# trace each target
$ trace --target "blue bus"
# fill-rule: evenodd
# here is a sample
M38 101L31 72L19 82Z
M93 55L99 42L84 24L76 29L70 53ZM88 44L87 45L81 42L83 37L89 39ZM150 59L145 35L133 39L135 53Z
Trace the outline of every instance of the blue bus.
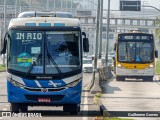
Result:
M88 37L86 39L86 34L81 31L80 23L78 19L72 18L71 14L67 13L45 12L23 12L16 18L10 21L8 29L2 42L1 54L7 53L7 83L8 101L11 105L11 112L23 112L28 111L28 106L63 106L63 112L69 112L73 114L77 114L80 110L81 97L82 89L82 61L83 51L88 53L89 49Z

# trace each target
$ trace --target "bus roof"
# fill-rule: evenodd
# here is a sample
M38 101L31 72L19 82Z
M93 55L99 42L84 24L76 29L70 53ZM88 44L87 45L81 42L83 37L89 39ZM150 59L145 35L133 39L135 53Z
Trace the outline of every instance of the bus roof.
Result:
M15 26L76 26L74 27L80 26L80 23L78 19L70 18L53 17L52 17L32 17L28 18L15 18L10 21L8 29Z

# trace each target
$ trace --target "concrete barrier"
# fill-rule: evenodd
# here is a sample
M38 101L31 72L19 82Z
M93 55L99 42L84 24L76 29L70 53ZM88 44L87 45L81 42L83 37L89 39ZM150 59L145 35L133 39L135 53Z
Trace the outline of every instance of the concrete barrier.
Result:
M109 65L108 68L106 66L102 66L99 71L100 76L101 80L107 80L112 78L113 76L112 72L111 71L111 67Z

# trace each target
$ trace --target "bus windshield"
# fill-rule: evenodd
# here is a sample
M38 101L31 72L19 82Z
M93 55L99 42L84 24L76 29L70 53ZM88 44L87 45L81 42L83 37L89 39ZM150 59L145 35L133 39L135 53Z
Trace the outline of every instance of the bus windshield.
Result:
M46 64L45 69L45 73L48 74L55 74L56 70L52 70L57 68L55 66L56 64L62 73L74 71L78 69L80 65L80 61L79 38L79 33L77 32L47 32L46 35L46 53L47 57L45 63ZM48 55L48 53L51 57L51 60Z
M80 60L80 46L79 48L80 41L79 36L80 38L80 32L78 31L61 31L57 32L43 31L26 31L12 30L8 33L10 34L10 38L9 42L10 46L8 46L8 58L9 56L8 63L8 69L10 70L19 72L24 73L28 73L28 72L31 68L30 67L34 64L32 63L36 63L31 71L30 74L60 74L60 72L56 69L58 68L61 72L62 73L66 73L71 72L77 70L81 68L80 65L81 65Z
M153 61L153 43L151 42L119 42L118 47L118 61L121 62L125 62L140 63L149 63Z

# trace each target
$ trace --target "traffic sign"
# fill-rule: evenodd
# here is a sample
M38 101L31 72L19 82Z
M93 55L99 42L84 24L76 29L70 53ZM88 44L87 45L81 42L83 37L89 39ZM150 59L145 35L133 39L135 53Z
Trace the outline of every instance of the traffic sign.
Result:
M77 16L91 16L92 15L92 11L77 11Z
M141 1L139 0L120 0L120 11L141 11Z

